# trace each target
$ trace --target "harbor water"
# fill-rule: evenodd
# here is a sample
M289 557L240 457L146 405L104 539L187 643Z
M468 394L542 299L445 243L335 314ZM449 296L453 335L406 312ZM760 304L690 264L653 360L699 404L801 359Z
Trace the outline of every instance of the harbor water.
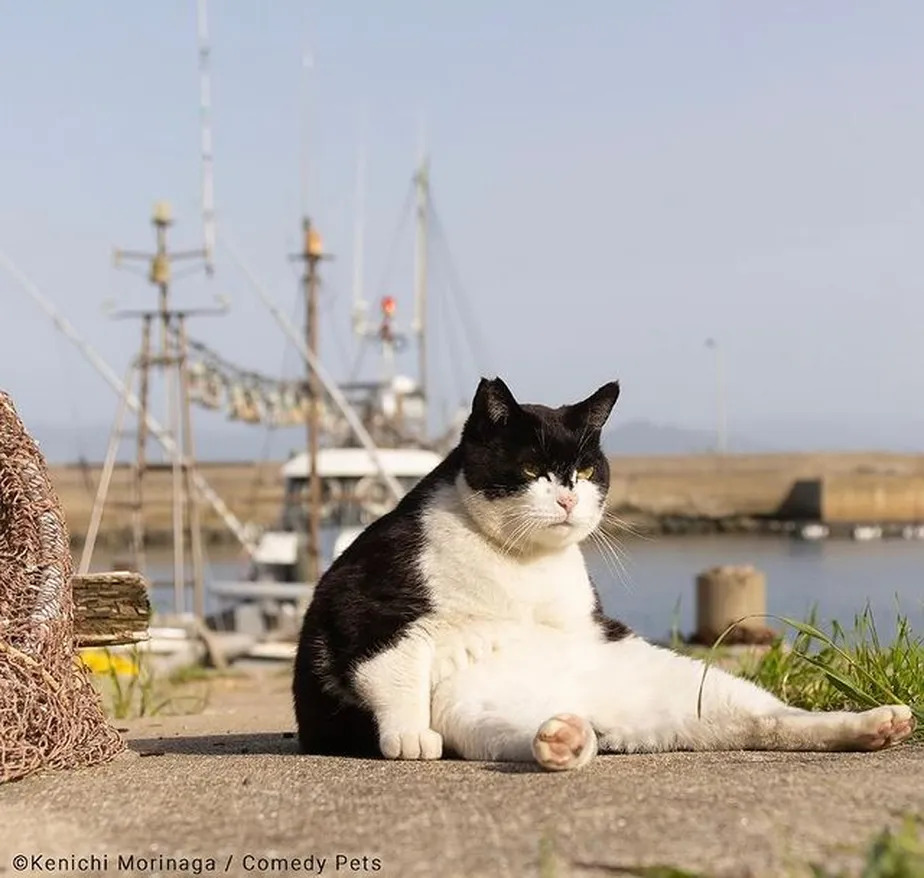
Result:
M776 536L669 537L629 538L621 541L620 561L588 545L585 550L590 573L600 593L605 610L647 637L663 639L675 627L685 634L693 631L695 578L699 571L721 564L753 564L767 575L767 613L802 619L816 606L820 622L835 620L850 628L856 615L869 603L881 637L891 638L899 612L908 617L916 632L924 632L924 541L889 540L863 542L835 539L816 542L803 542ZM210 555L206 578L220 581L246 578L247 565L244 556L226 550ZM172 569L169 553L153 555L151 580L167 579ZM166 612L173 608L172 587L160 585L152 589L155 608ZM206 609L216 609L212 599Z

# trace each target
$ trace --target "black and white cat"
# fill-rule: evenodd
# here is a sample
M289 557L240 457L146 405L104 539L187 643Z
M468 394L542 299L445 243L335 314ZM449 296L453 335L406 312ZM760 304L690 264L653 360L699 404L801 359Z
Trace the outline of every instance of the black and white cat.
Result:
M293 690L300 744L305 753L436 760L445 752L474 760L535 761L548 770L584 767L598 751L730 750L735 749L812 750L879 749L905 740L914 728L911 710L900 704L860 712L810 712L790 707L757 686L713 667L708 671L697 715L703 663L651 644L604 614L578 545L602 523L610 470L600 447L601 431L619 395L619 383L608 383L582 402L558 408L519 404L501 379L481 380L458 446L389 513L364 530L322 577L305 617L296 659Z

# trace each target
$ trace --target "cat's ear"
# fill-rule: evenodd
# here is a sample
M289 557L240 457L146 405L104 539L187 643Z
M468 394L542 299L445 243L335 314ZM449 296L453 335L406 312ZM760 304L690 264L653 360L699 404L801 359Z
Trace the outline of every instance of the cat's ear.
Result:
M584 400L568 407L565 417L568 424L577 429L582 429L585 425L596 431L602 430L620 394L620 386L618 381L613 381L602 386L590 396Z
M507 386L499 377L491 380L481 378L472 403L472 419L479 423L499 426L507 423L513 415L520 411L520 407Z

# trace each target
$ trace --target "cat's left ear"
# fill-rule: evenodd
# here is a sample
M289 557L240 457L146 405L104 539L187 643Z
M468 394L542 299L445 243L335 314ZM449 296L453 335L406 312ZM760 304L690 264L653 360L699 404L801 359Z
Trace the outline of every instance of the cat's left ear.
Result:
M508 387L498 376L491 380L481 378L472 403L472 418L477 421L495 426L499 426L508 422L511 417L520 411L520 407Z
M587 425L592 429L598 431L602 430L620 394L620 386L618 380L605 384L586 399L568 407L565 417L567 422L575 428L579 429Z

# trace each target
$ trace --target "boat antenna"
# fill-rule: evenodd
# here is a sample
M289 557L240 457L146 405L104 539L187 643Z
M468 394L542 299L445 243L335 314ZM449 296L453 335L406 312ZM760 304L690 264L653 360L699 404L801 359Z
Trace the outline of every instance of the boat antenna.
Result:
M427 321L428 223L428 211L430 199L429 162L426 145L424 123L421 119L417 168L414 178L416 197L416 224L414 290L415 305L412 331L417 336L419 385L426 412L428 408L428 374L426 333ZM429 420L426 413L424 424Z
M299 166L300 180L300 212L303 217L307 216L309 207L310 149L310 136L309 88L312 73L314 69L314 56L310 49L306 48L302 54L302 72L300 110L300 117L301 121Z
M356 171L354 203L353 279L353 294L352 321L354 333L361 338L365 335L367 303L364 298L364 247L366 158L365 143L365 113L363 112L360 119L360 132Z
M215 241L215 227L213 153L211 118L210 46L208 30L207 0L198 0L197 9L198 39L198 60L200 84L201 177L201 200L205 269L208 276L212 276L214 269Z

